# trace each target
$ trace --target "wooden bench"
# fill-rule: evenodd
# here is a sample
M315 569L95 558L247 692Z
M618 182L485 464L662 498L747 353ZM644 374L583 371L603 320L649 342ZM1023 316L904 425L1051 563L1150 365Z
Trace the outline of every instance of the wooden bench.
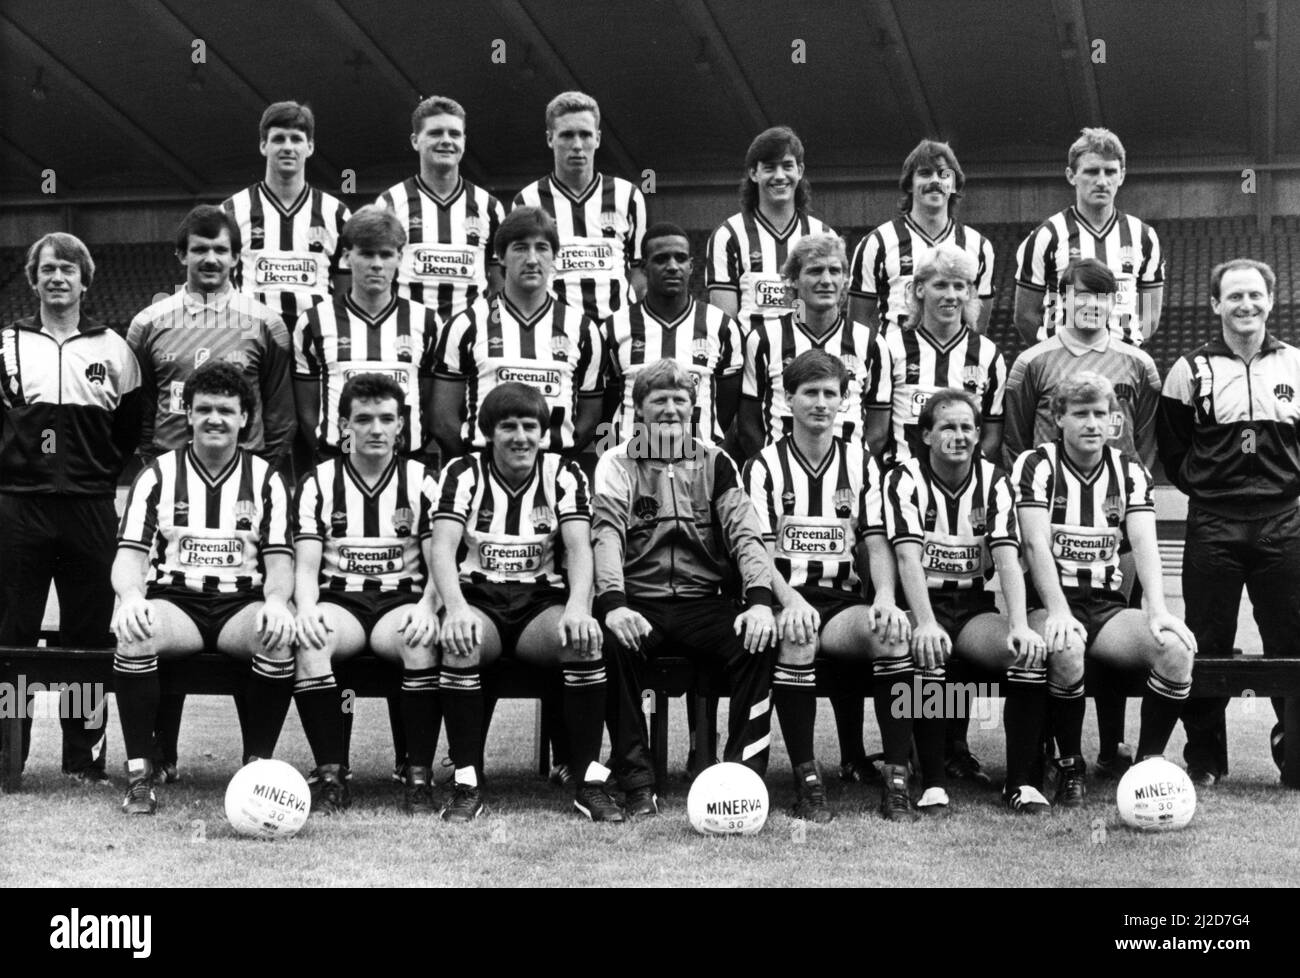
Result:
M1273 659L1245 656L1197 659L1192 696L1281 696L1286 698L1286 729L1294 733L1286 739L1282 783L1300 789L1300 723L1300 658ZM666 783L669 748L669 699L695 693L700 756L711 757L716 751L706 713L708 696L726 696L726 686L720 668L700 668L686 658L663 657L649 664L646 671L649 732L657 782L661 790ZM0 647L0 683L15 691L22 676L25 686L103 682L105 690L113 689L112 651ZM205 653L159 666L162 691L200 695L231 695L243 687L249 667L221 654ZM484 675L485 692L504 699L538 699L561 688L558 674L505 658ZM399 670L373 656L361 656L339 666L339 685L363 697L385 697L399 690ZM847 690L872 695L870 668L831 662L819 663L818 694L822 697ZM4 737L0 760L0 791L17 791L21 786L20 716L0 717ZM1100 682L1112 688L1117 684L1130 696L1142 696L1146 676L1140 672L1120 673L1089 663L1086 689L1093 696ZM542 733L545 728L539 711L535 726L538 772L544 777L550 769L550 748ZM951 674L953 682L997 683L999 675L978 673L959 660Z

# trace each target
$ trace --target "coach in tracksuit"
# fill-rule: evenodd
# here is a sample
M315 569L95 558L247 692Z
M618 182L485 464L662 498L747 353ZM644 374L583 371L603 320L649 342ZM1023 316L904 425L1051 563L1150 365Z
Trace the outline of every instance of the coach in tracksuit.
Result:
M735 465L720 449L691 437L696 386L689 372L676 361L664 359L639 372L631 394L637 413L630 439L603 454L596 469L594 504L595 613L606 627L606 658L617 684L613 738L614 772L627 796L625 807L632 816L655 815L654 775L641 712L641 679L646 659L669 653L721 659L731 688L730 731L723 759L746 764L762 776L769 758L771 685L776 653L771 564L756 513L741 486ZM735 563L747 608L737 616L735 603L719 592L729 563Z
M68 233L48 233L27 252L26 275L41 304L39 313L0 329L0 522L5 534L0 553L0 579L4 611L0 621L0 645L36 646L52 580L60 605L60 643L73 648L111 647L110 622L114 600L109 574L116 549L115 489L121 469L135 448L140 432L140 373L137 360L121 336L81 312L81 300L93 279L94 263L84 243ZM101 700L87 717L63 717L63 770L90 784L106 784L104 745L106 712ZM24 724L23 753L25 760L30 740L30 719Z
M1179 358L1164 382L1157 427L1158 450L1170 480L1189 497L1183 583L1187 625L1194 631L1201 654L1215 656L1232 653L1242 587L1249 593L1266 656L1288 655L1300 630L1300 350L1270 335L1266 323L1274 301L1275 274L1268 264L1236 258L1212 269L1211 304L1222 323L1222 336ZM1188 738L1184 754L1193 782L1206 787L1228 773L1225 713L1226 699L1190 699L1182 715ZM1275 738L1283 732L1281 722L1272 731ZM1281 720L1281 700L1273 702Z

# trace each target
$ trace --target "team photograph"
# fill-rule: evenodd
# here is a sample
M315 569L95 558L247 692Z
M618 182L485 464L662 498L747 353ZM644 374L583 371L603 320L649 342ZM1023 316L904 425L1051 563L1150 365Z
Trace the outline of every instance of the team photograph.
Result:
M570 0L5 1L0 13L0 887L81 892L40 911L35 946L150 955L149 916L112 918L91 893L216 887L1202 889L1218 902L1137 899L1080 916L1090 951L1168 950L1221 955L1261 949L1278 934L1229 892L1300 886L1300 5L1286 0Z

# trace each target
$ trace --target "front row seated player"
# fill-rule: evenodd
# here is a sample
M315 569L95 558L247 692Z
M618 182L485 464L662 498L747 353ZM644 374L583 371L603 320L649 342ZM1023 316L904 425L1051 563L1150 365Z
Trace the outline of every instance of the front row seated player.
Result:
M288 603L293 589L293 553L290 543L288 494L282 479L265 460L238 446L240 435L254 411L254 392L238 368L224 361L212 361L199 368L184 384L181 401L192 433L189 444L153 459L134 479L120 527L111 581L120 603L111 624L118 643L114 663L115 685L127 755L128 791L122 808L126 814L153 815L157 810L152 761L160 693L158 658L179 658L211 648L251 662L252 673L245 696L247 760L271 757L292 697L294 619Z
M885 691L901 683L910 690L914 671L908 645L911 624L896 604L894 563L884 535L880 470L871 453L834 435L851 378L841 359L816 348L801 354L784 368L783 385L793 421L792 431L747 462L743 479L774 561L773 590L781 610L778 620L780 647L773 682L773 698L797 782L793 817L825 823L833 819L814 755L816 704L815 656L868 659L880 688L874 700L885 752L880 813L888 819L916 818L907 789L907 768L913 735L913 713L898 715ZM874 602L864 602L864 582L870 580Z
M898 576L913 619L910 650L920 681L906 695L911 706L924 790L917 807L925 814L946 814L949 806L944 758L944 724L962 718L970 697L954 697L945 682L947 661L955 655L1007 676L1005 718L1007 765L1004 799L1013 812L1038 813L1051 807L1034 782L1036 745L1040 742L1045 711L1045 646L1042 637L1029 627L1012 490L1004 474L979 453L982 419L979 401L966 391L946 387L930 395L919 413L917 427L923 451L898 464L888 475L884 501L885 521L898 566ZM985 586L996 567L1008 613L999 615L994 596ZM936 718L926 706L937 701L946 707ZM948 716L950 704L959 715Z
M551 407L538 389L516 381L495 386L480 403L477 420L488 446L455 459L444 468L432 512L432 575L445 606L441 630L441 701L455 773L452 796L441 817L448 822L470 822L484 813L479 784L482 763L485 713L481 673L504 654L563 672L563 720L574 771L579 774L573 807L592 821L623 822L623 812L603 788L610 772L598 762L606 709L606 679L601 630L591 614L592 562L588 481L576 463L539 448L550 432Z
M612 713L614 766L629 816L654 816L658 811L653 769L641 704L646 659L670 653L717 659L725 666L731 692L728 739L723 760L744 763L762 776L766 769L770 743L770 687L776 655L771 566L754 509L741 486L735 464L719 449L691 436L696 387L690 372L675 360L662 359L638 373L632 389L636 415L631 438L604 453L596 466L593 537L596 574L596 607L606 629L605 652L616 682L616 708ZM735 563L748 607L738 615L733 600L719 592L730 561Z
M1053 411L1060 434L1056 440L1020 454L1011 477L1032 588L1029 594L1030 625L1045 638L1048 648L1049 719L1060 755L1055 804L1078 808L1084 803L1086 766L1080 752L1084 714L1084 655L1125 670L1146 668L1148 675L1141 711L1138 760L1162 754L1189 694L1196 643L1191 631L1165 605L1151 479L1143 464L1107 444L1110 420L1120 408L1110 380L1087 370L1062 379L1053 396ZM1123 534L1131 545L1137 577L1145 596L1147 612L1125 606L1118 552Z
M319 464L301 480L294 503L295 597L298 646L293 696L317 767L312 785L312 811L329 814L348 807L351 798L342 768L346 754L346 713L332 668L366 648L403 668L400 702L407 754L404 807L408 813L431 812L434 806L430 775L435 751L438 676L433 645L438 633L436 595L426 568L429 527L425 466L398 453L404 428L405 394L398 382L386 374L362 373L349 378L339 394L340 455Z

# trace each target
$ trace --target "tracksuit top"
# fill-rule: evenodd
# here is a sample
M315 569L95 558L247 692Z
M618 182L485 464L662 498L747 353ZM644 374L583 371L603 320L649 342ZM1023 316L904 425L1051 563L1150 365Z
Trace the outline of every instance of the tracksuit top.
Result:
M28 494L57 494L81 497L113 497L120 472L139 441L141 421L141 380L138 362L123 338L103 324L83 315L75 333L61 343L43 329L38 315L21 319L0 330L0 492Z
M1260 351L1246 364L1219 337L1176 360L1166 378L1160 402L1157 431L1159 453L1169 478L1196 506L1216 515L1237 518L1262 519L1296 507L1300 484L1300 350L1266 333Z

